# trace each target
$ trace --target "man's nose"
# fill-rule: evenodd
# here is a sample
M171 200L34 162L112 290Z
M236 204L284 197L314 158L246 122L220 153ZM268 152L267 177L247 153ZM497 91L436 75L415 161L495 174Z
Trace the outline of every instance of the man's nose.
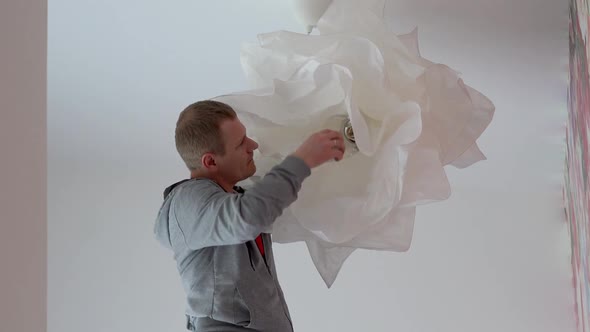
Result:
M251 139L250 138L251 144L252 142L251 149L252 151L256 150L258 147L259 146L257 142Z
M254 150L258 149L259 146L257 142L255 141L253 141L254 145L253 151Z

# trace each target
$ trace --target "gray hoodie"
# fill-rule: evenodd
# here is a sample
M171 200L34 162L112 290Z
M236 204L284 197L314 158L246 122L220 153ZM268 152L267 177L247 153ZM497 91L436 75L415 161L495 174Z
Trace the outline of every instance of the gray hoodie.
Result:
M164 191L164 202L159 212L154 229L156 237L163 246L172 250L187 298L186 316L188 320L187 328L205 332L214 331L267 331L280 332L293 330L290 315L281 289L277 279L272 249L270 231L276 218L280 216L285 208L295 201L304 179L310 175L310 168L300 159L290 155L247 191L236 188L237 193L228 193L212 180L201 178L182 181L171 186ZM254 240L262 232L265 256L260 253Z

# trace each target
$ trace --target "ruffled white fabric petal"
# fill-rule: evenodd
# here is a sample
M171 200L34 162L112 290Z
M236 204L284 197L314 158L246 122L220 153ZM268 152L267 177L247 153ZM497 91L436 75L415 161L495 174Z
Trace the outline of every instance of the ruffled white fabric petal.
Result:
M282 243L305 241L315 265L328 287L332 285L344 261L357 248L394 251L408 251L412 237L416 205L447 199L451 193L444 166L466 167L485 158L475 142L492 120L494 105L485 96L463 83L457 72L442 64L436 64L421 57L418 46L417 32L399 36L388 31L382 18L382 1L335 0L318 23L319 35L307 35L283 31L259 35L259 44L244 45L241 59L245 73L252 83L254 90L214 98L233 106L248 129L249 135L261 144L255 156L258 168L257 177L262 175L296 149L303 140L316 131L327 128L341 131L346 121L350 121L354 131L354 142L348 141L346 157L338 163L332 162L318 167L305 182L298 199L277 221L273 229L273 241Z

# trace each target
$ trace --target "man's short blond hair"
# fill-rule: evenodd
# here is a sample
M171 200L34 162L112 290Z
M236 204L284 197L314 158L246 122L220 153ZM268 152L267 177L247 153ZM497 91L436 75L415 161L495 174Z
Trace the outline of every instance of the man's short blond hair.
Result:
M220 126L223 120L231 120L236 118L237 116L231 106L221 102L209 100L204 100L192 104L185 108L180 114L177 123L175 133L175 141L177 150L189 170L195 170L201 168L201 159L204 154L208 152L223 155L225 154L224 140L221 134Z

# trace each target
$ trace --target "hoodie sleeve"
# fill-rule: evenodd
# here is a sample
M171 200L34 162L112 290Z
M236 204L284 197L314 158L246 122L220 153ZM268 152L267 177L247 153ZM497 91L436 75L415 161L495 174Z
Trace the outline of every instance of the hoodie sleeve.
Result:
M276 166L246 192L241 194L230 194L224 191L218 186L209 181L196 181L179 189L172 203L172 211L188 247L195 250L210 246L229 245L242 243L252 240L261 233L268 230L275 220L282 214L283 210L296 200L303 181L307 177L311 174L310 168L300 159L290 155L283 162Z

